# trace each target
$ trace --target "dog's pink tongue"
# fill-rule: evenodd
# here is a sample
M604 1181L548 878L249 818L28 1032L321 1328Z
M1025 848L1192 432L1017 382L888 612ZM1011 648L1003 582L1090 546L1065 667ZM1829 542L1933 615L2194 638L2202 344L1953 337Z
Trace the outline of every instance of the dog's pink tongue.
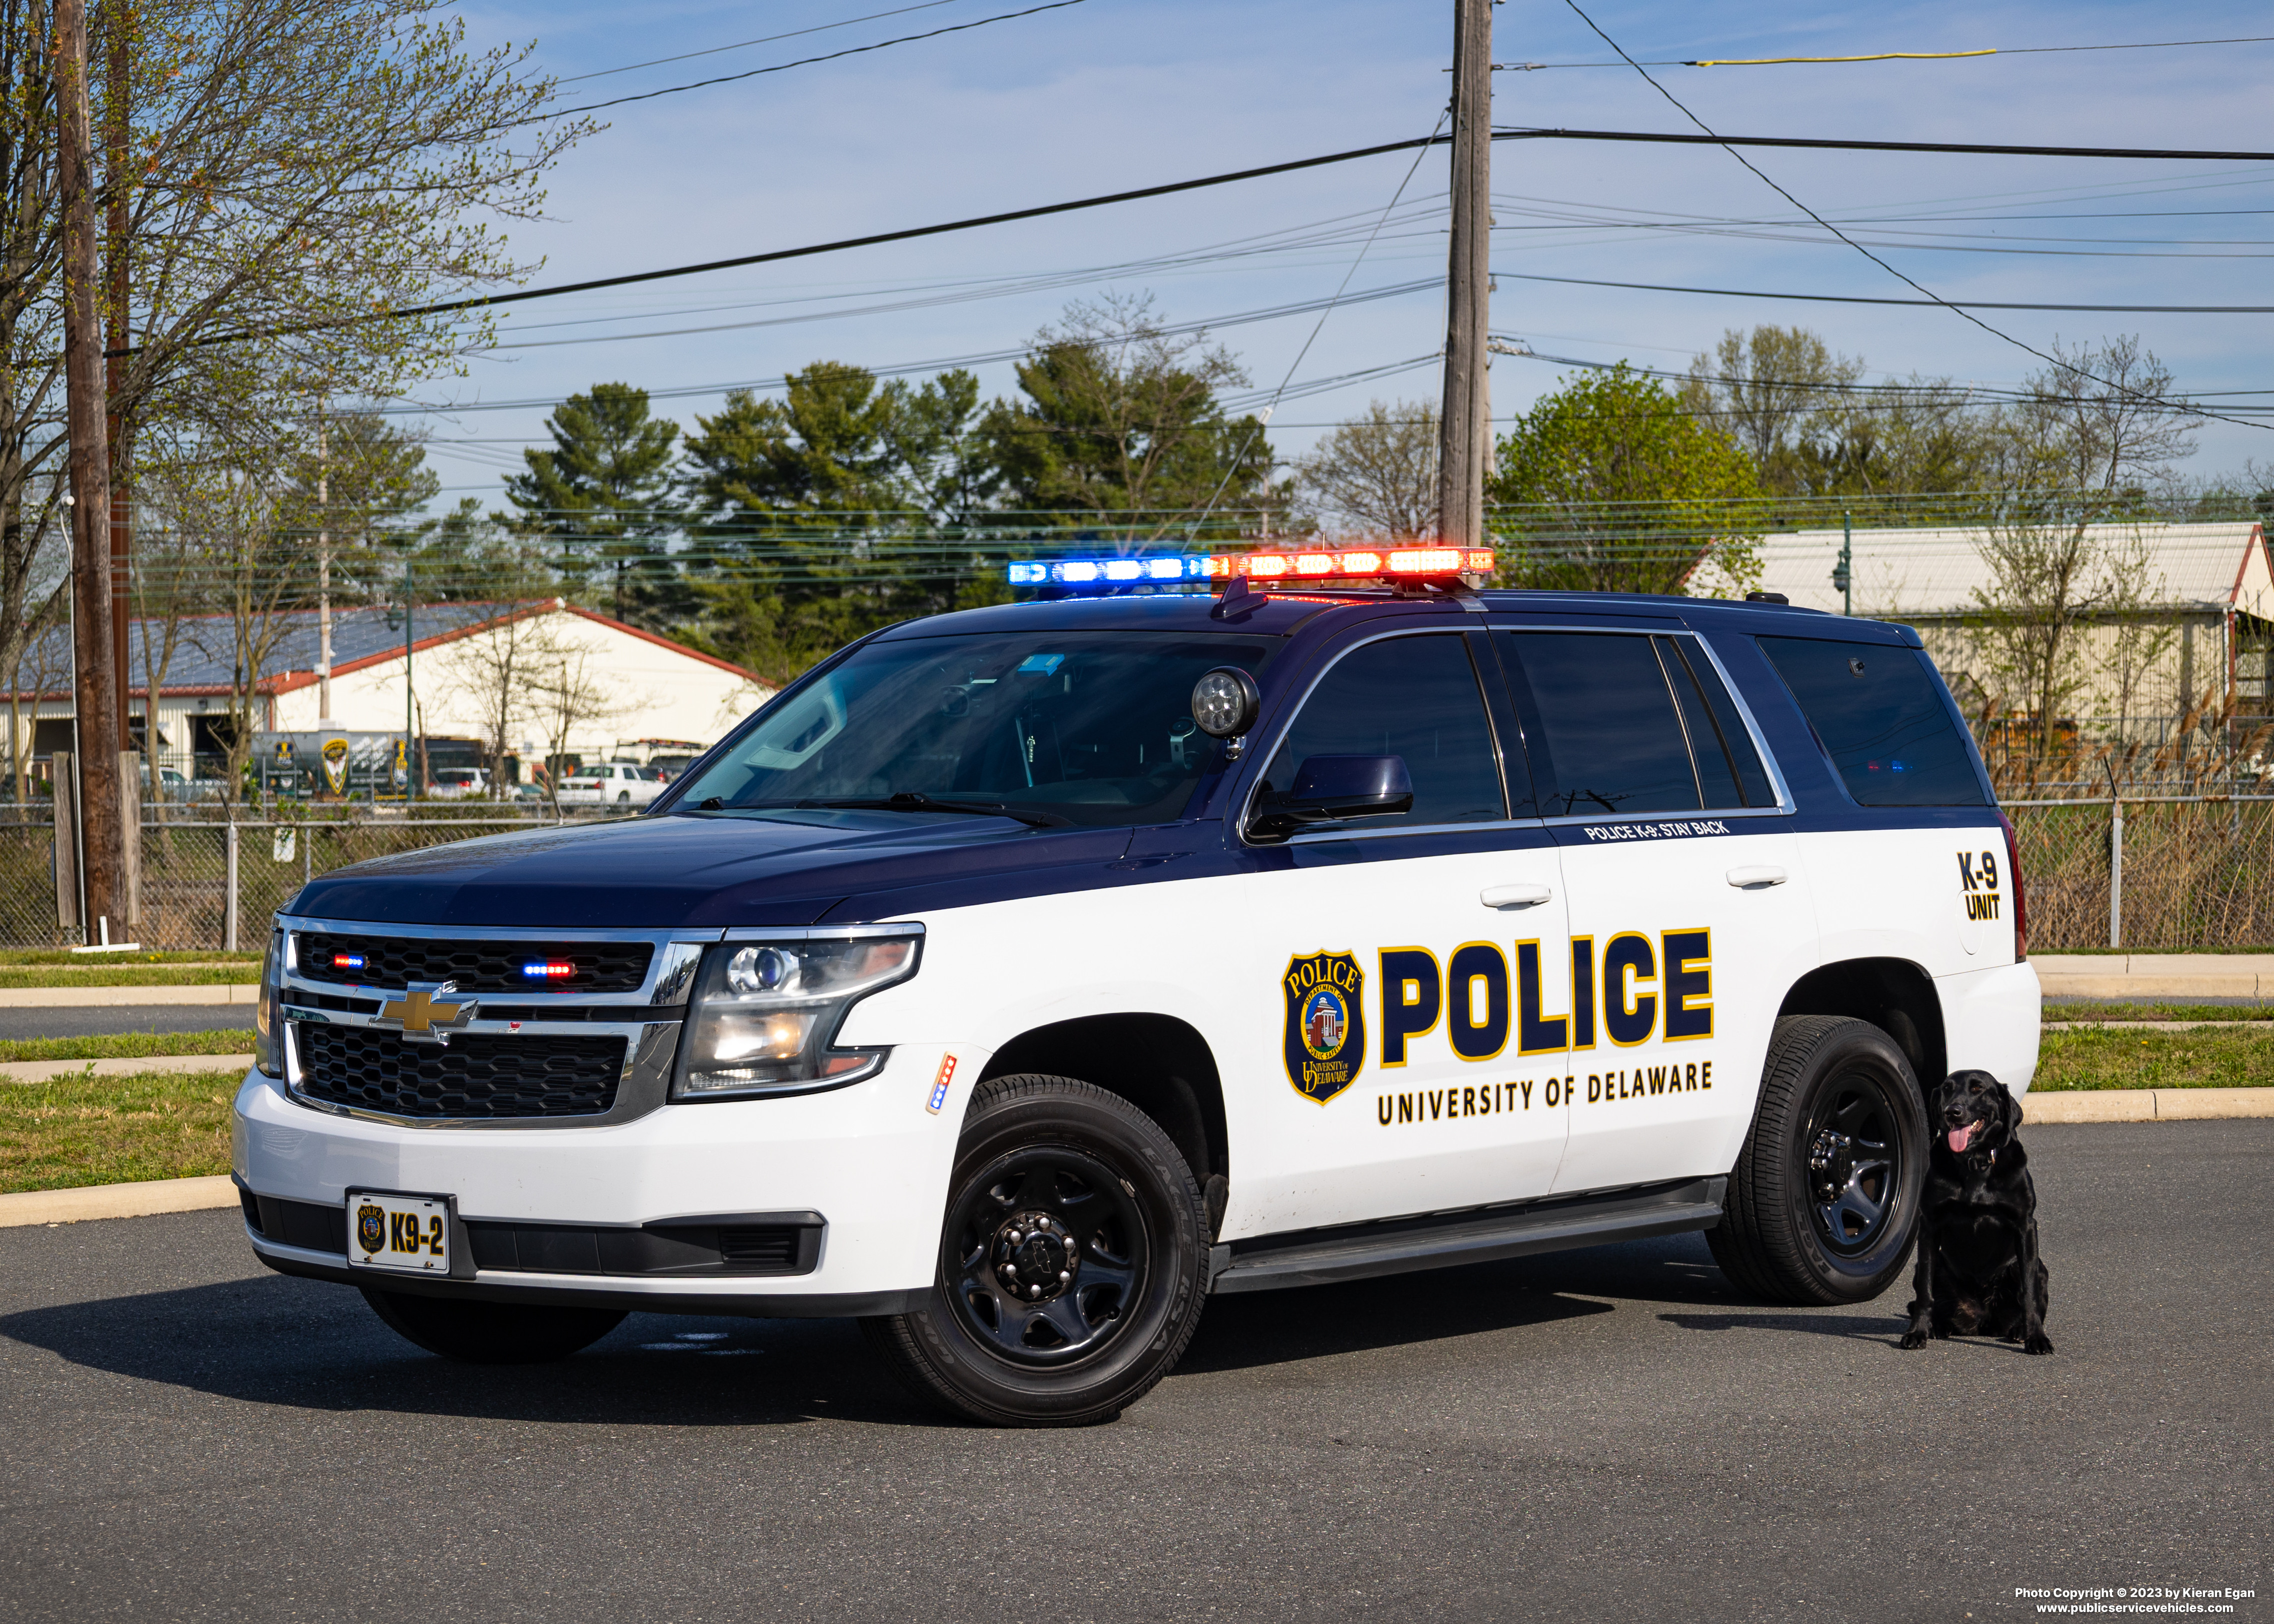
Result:
M1967 1150L1973 1129L1970 1124L1966 1127L1950 1131L1947 1135L1949 1148L1954 1154L1962 1154Z

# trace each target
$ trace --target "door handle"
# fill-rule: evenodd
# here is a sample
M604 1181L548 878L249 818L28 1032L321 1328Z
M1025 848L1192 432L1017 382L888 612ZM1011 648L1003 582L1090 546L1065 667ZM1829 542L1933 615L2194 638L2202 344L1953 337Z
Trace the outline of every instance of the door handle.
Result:
M1788 880L1788 875L1783 868L1773 865L1744 865L1730 868L1726 876L1728 884L1736 888L1749 890L1763 889L1784 883Z
M1529 907L1547 903L1552 899L1553 892L1547 885L1536 883L1517 883L1485 887L1480 893L1480 902L1486 906L1497 909Z

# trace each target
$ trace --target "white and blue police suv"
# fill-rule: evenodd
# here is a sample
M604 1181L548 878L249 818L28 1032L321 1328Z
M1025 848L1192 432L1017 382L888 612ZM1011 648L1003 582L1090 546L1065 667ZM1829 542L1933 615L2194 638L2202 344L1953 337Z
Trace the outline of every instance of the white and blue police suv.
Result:
M1913 1239L1926 1152L1922 1086L1966 1067L2024 1089L2037 1063L2037 1003L2014 844L1959 712L1910 630L1756 602L1476 590L1458 575L1372 581L1395 560L1337 559L1299 590L1253 590L1277 560L1245 560L1223 591L1065 591L1090 564L1024 565L1047 598L898 625L844 649L771 702L634 819L484 838L358 864L314 880L277 917L261 988L260 1057L234 1102L234 1165L252 1245L276 1270L356 1286L388 1325L436 1354L485 1363L554 1358L600 1338L629 1311L860 1318L885 1364L915 1390L967 1416L1011 1425L1111 1418L1174 1366L1208 1297L1698 1229L1743 1289L1796 1304L1870 1299L1895 1281Z

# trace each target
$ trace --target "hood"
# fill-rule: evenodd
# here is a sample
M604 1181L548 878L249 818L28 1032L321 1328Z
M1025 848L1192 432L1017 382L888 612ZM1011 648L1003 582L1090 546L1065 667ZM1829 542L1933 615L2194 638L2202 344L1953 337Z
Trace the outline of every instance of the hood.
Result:
M811 924L828 913L835 921L859 918L861 893L1000 874L1112 862L1126 849L1129 829L1033 830L999 817L814 810L781 817L669 816L478 838L360 862L312 880L284 910L305 916L382 923L542 929L668 929Z

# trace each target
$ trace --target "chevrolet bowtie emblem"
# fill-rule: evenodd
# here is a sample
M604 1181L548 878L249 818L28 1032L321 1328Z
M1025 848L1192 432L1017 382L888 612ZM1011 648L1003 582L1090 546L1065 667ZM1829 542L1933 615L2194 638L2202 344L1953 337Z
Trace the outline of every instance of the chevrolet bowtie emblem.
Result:
M454 1002L436 1001L456 991L455 981L410 984L402 998L384 1001L375 1025L399 1026L407 1041L447 1045L449 1032L461 1029L478 1013L478 999L468 998Z

